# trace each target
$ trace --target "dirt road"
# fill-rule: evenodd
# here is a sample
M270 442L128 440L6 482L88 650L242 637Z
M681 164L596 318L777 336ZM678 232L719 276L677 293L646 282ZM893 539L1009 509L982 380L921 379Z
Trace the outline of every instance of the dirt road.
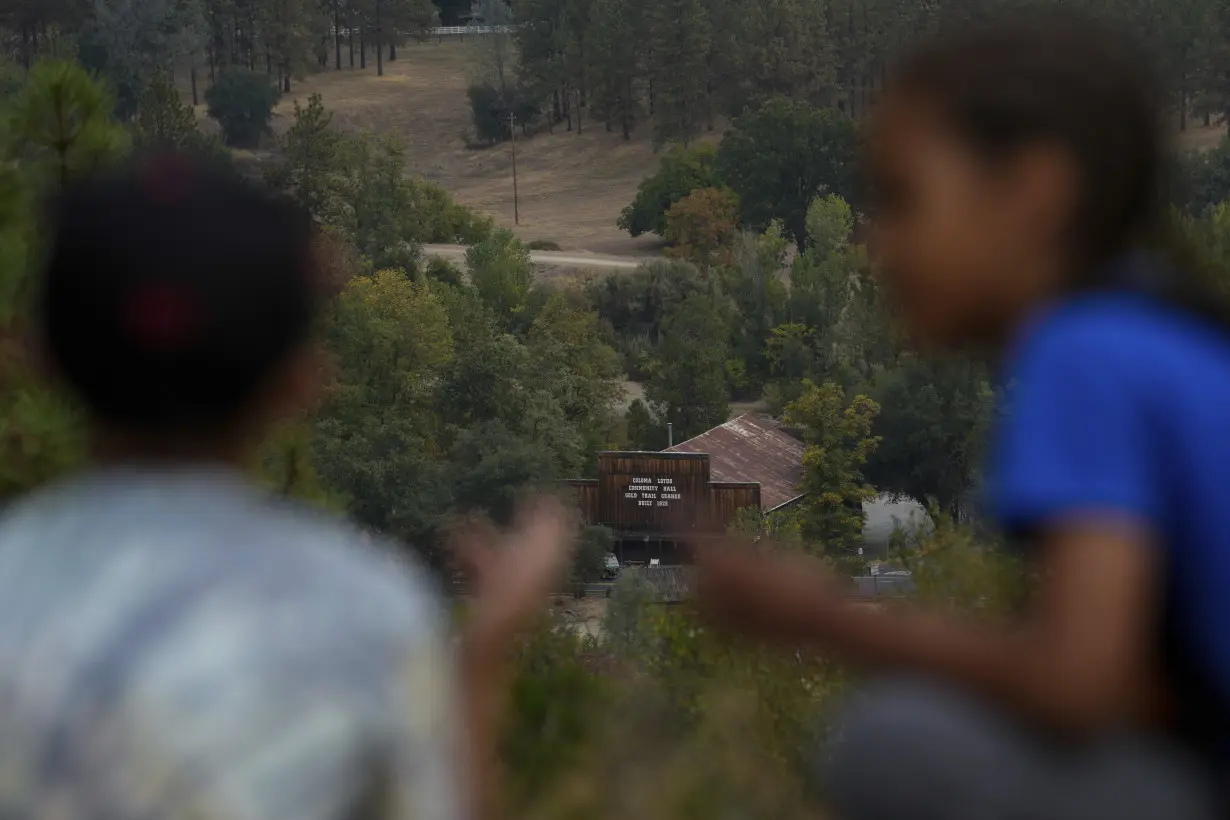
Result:
M535 265L563 268L590 269L634 269L647 262L652 261L654 257L615 256L572 252L540 251L531 251L530 256ZM427 245L422 248L425 255L440 257L460 262L464 259L466 250L465 246L449 245Z

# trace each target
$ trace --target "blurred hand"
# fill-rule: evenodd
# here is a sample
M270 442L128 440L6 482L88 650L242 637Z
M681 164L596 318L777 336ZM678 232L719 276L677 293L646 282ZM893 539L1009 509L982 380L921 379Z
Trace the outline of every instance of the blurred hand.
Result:
M465 633L468 650L482 658L495 657L505 652L513 641L544 609L547 595L555 589L567 566L576 542L578 526L568 509L557 498L546 496L531 501L521 507L511 528L501 533L488 522L471 522L457 529L449 540L452 552L470 578L473 591Z
M700 546L693 549L697 572L697 605L703 613L733 629L762 638L791 641L808 632L808 621L827 608L845 599L842 589L823 564L817 560L795 553L764 548L751 543L726 541L718 544Z

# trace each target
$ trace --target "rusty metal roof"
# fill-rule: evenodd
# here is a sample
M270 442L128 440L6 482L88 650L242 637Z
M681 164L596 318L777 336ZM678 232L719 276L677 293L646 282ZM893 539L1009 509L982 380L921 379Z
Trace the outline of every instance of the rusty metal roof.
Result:
M706 453L710 456L711 481L728 482L755 482L761 484L761 507L766 512L801 496L803 442L786 432L769 418L748 413L670 448L665 452Z

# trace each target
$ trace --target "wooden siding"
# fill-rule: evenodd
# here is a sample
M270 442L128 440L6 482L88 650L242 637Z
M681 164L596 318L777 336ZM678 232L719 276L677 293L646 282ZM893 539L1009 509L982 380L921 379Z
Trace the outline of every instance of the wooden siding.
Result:
M599 521L600 514L598 502L599 496L599 484L597 479L572 479L565 483L574 491L578 505L584 521L588 523L595 523Z
M575 495L585 522L608 527L625 537L666 539L722 533L731 525L742 508L762 509L762 487L758 482L738 481L711 481L710 454L666 452L602 452L597 455L598 479L575 479L565 482Z
M751 507L759 512L761 503L760 497L761 487L757 482L712 482L710 488L709 529L719 532L725 531L734 520L740 509Z
M604 452L597 455L598 479L598 522L618 531L633 532L683 533L707 525L709 501L709 457L703 454L642 452Z

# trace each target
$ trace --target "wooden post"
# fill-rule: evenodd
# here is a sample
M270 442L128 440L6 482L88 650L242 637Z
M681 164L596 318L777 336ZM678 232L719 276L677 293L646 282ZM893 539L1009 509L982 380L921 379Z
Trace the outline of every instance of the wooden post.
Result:
M340 10L341 0L333 0L333 22L335 53L335 70L340 72L342 65L342 56L340 14Z
M383 38L383 24L381 12L381 0L376 0L375 5L376 45L377 69L377 75L381 77L384 75Z
M515 226L519 226L519 209L515 144L515 113L510 111L510 129L512 164L513 184L514 202L514 222Z

